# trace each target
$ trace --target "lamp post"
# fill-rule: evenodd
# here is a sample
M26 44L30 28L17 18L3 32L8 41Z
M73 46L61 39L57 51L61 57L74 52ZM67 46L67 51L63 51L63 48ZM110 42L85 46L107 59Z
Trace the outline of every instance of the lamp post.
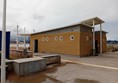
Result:
M26 49L26 37L25 30L25 26L24 28L24 49Z
M16 50L20 49L19 48L19 46L18 41L19 43L18 38L18 30L19 26L17 24L17 32L16 43Z
M6 69L5 65L6 61L5 62L6 52L6 2L8 1L4 0L3 1L3 19L2 32L2 50L1 63L1 83L6 83Z

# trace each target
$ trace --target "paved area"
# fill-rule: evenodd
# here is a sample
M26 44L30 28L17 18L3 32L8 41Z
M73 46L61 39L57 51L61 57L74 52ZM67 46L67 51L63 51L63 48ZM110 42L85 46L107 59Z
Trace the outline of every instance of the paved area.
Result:
M62 60L67 60L77 62L90 64L99 65L111 67L118 67L118 52L109 52L107 53L103 53L102 55L96 56L92 56L84 57L80 58L79 56L70 55L66 55L58 54L61 55ZM50 53L38 53L34 55L41 57L40 56L46 55L50 55Z
M12 75L8 76L8 80L7 83L118 83L118 69L117 71L118 65L118 52L114 52L116 53L106 53L102 55L98 56L93 56L80 58L76 56L68 55L61 55L63 61L61 65L56 65L48 66L47 70L46 70L43 72L34 73L34 74L26 76L21 77L17 77L17 76L10 74ZM41 56L49 54L47 53L45 54L37 54L38 57ZM108 67L109 68L104 68L104 67ZM102 67L97 67L100 66ZM112 69L115 68L117 69ZM91 66L92 65L94 66Z
M63 83L117 83L118 81L118 71L111 70L99 68L87 66L80 65L74 64L66 64L66 65L62 67L58 67L57 71L52 73L46 74L49 76L53 77L58 80L59 80ZM79 79L77 80L85 79L85 82L75 82L75 80ZM86 80L92 80L96 82L90 82L92 81L86 82Z
M78 56L66 55L61 55L62 59L65 60L76 61L77 62L86 63L98 65L107 66L114 67L118 67L118 52L113 52L115 53L111 52L107 52L109 53L103 53L102 55L96 56L92 56L80 58Z

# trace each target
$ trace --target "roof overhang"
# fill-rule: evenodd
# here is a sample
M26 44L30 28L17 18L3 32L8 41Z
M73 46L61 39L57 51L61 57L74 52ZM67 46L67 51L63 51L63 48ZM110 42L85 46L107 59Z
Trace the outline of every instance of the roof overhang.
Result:
M80 22L83 24L87 24L85 25L93 26L93 20L95 25L101 24L106 22L104 22L104 21L97 17L92 18L88 19Z

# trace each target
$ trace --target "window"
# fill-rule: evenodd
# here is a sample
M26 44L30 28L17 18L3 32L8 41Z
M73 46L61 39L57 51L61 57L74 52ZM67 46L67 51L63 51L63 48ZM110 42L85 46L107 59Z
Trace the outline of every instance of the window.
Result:
M86 35L86 41L90 40L89 39L88 35L87 37Z
M46 38L42 37L42 41L45 41L45 39Z
M50 40L48 39L50 38L46 37L46 41Z
M74 35L71 35L70 38L70 40L74 40Z
M54 38L55 41L58 41L58 37L56 35Z
M63 39L62 35L61 37L60 35L59 40L62 41Z

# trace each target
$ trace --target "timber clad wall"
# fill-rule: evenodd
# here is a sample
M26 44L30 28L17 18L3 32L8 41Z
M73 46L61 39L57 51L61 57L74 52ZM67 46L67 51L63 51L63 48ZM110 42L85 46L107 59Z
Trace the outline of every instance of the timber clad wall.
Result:
M81 38L80 40L81 44L80 46L81 50L81 54L80 52L81 56L84 56L92 54L92 35L89 33L81 32Z
M102 32L102 52L107 52L107 43L106 32ZM100 32L96 32L95 39L96 40L98 41L98 47L97 45L98 49L98 52L100 52Z
M83 26L85 27L81 26L80 31L81 29L80 38L80 44L81 42L80 47L81 51L80 55L83 56L91 55L92 53L92 28L90 28Z

